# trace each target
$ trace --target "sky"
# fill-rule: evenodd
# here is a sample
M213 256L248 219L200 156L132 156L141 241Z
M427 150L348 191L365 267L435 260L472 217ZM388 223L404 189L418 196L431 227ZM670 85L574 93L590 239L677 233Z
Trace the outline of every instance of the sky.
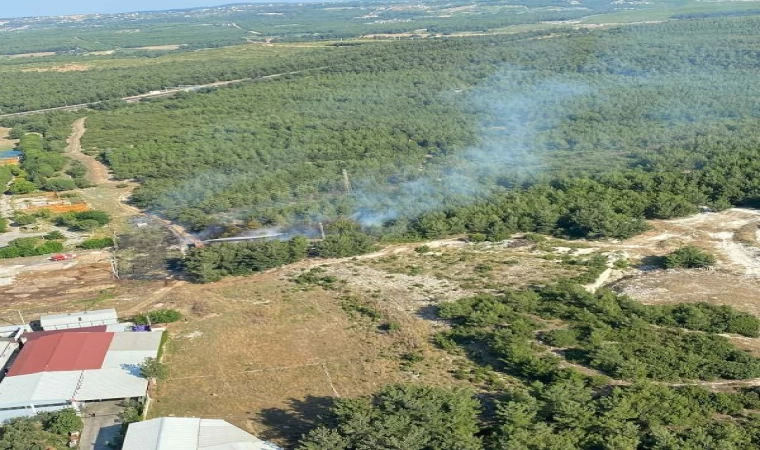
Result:
M153 10L160 10L218 5L223 4L235 3L236 0L98 0L11 0L9 1L0 1L4 5L0 11L0 17L46 16L97 13L108 13Z

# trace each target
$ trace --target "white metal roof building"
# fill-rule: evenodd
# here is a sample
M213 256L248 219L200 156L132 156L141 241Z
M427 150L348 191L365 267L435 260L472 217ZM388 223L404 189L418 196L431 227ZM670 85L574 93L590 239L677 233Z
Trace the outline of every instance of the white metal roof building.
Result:
M182 418L164 417L130 424L126 434L122 450L278 450L281 448L269 442L263 441L223 420L214 419Z
M71 370L54 370L47 369L26 371L21 374L6 376L0 383L0 423L14 417L30 416L42 411L51 411L80 406L80 402L145 397L148 386L148 380L142 377L139 365L148 357L156 357L160 344L162 332L124 332L114 333L107 348L94 368ZM83 333L76 331L64 331L47 337L54 338L61 334L74 333L78 335L105 334L111 333ZM75 354L66 348L64 358L75 358ZM41 364L47 364L44 358ZM49 357L56 358L58 354Z
M109 325L118 323L118 317L115 309L105 309L103 310L98 310L52 315L45 315L41 317L40 322L42 329L46 331L53 330L71 329L87 327Z

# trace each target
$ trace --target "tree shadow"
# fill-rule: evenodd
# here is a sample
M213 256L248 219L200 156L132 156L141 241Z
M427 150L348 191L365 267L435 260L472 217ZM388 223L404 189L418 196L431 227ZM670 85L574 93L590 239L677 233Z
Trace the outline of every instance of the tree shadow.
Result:
M271 408L260 411L257 415L258 420L269 429L257 437L266 440L276 440L285 443L287 447L295 447L302 436L319 425L330 425L334 421L331 410L336 400L331 397L322 397L308 396L304 399L288 399L286 408Z
M427 320L436 321L440 321L439 311L440 307L437 305L429 305L421 308L417 310L416 315L420 318Z
M121 436L122 426L117 424L100 428L93 447L93 450L111 450L121 442Z
M642 258L641 263L637 268L641 270L652 270L661 269L665 267L664 260L665 262L665 258L661 256L650 255Z

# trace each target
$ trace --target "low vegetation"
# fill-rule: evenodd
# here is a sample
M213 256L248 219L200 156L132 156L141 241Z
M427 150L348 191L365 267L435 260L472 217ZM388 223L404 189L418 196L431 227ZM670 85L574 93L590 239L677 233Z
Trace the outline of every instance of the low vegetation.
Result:
M110 216L105 212L96 210L90 210L92 211L74 212L66 213L62 214L55 219L55 223L60 226L64 226L76 231L91 231L96 229L109 223L111 220Z
M166 324L175 322L183 318L181 312L171 309L159 309L143 315L138 315L133 318L133 322L138 325L146 325L150 323L155 324Z
M373 238L360 231L354 223L342 219L328 229L329 235L323 240L311 245L308 239L298 236L286 241L272 240L267 241L263 240L229 244L215 244L191 250L184 261L185 270L195 281L205 283L215 281L230 275L245 275L296 262L310 256L329 258L354 256L372 251L375 247Z
M760 444L760 422L755 415L744 412L760 407L760 394L754 387L731 392L711 392L699 386L667 385L668 380L758 377L760 360L734 348L726 339L714 334L729 328L749 336L758 335L758 319L723 306L695 305L645 306L607 291L592 295L576 285L562 284L539 289L509 292L502 295L480 295L441 305L440 316L453 326L436 337L437 344L457 355L465 355L475 366L463 365L457 376L484 387L487 392L476 397L467 391L409 385L388 387L369 397L339 401L321 425L302 439L300 449L414 449L447 448L489 450L503 449L538 450L755 448ZM567 362L598 369L599 375L567 366ZM608 376L629 382L612 384ZM687 318L702 317L702 322Z
M87 249L99 249L111 247L114 245L114 240L111 238L96 238L94 239L89 239L82 242L78 245L80 248Z
M482 448L480 439L476 435L478 431L477 417L481 407L468 390L451 390L413 385L388 386L370 397L340 400L331 410L333 417L327 419L334 427L320 427L308 434L298 448L302 450L394 449L415 450L440 449L463 450L477 450Z
M140 366L141 375L144 377L149 379L164 380L168 377L168 368L156 358L149 358L151 357L145 359L145 360Z
M663 263L666 269L685 268L689 269L694 268L706 268L714 265L717 262L715 256L695 246L684 246L665 256L663 260Z
M19 238L12 241L6 246L0 248L0 258L6 259L9 258L36 256L59 252L63 250L63 244L57 241L41 239L41 238L30 237L28 238Z
M28 418L13 419L0 428L0 450L43 450L63 450L68 448L69 434L74 431L81 431L84 423L75 410L71 409L67 409L52 413L41 413Z

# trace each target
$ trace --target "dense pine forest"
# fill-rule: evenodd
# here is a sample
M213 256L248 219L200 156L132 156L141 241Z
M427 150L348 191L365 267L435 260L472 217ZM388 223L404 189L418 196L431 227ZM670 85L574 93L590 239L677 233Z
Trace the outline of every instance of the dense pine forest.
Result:
M476 232L523 229L579 235L625 237L641 229L640 219L683 215L702 205L721 208L755 198L754 153L759 111L748 94L757 89L753 74L757 69L757 19L732 18L673 22L597 32L580 31L558 36L537 34L364 44L308 56L319 72L264 81L89 114L85 146L97 149L118 178L133 178L142 182L133 199L138 206L158 211L197 230L234 220L252 227L284 224L345 215L398 237L410 233L428 237L466 230ZM346 192L344 169L350 178L352 192ZM593 213L582 205L595 205Z

